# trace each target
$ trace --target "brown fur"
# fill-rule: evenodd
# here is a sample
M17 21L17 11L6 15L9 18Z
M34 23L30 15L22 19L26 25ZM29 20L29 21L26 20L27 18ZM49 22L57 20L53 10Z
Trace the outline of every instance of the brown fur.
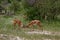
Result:
M22 25L23 25L21 21L15 18L13 21L13 25L16 26L16 23L20 28L21 26Z
M41 23L39 20L33 20L29 22L29 25L28 23L26 27L31 27L35 24L39 26L38 27L42 29L43 31Z

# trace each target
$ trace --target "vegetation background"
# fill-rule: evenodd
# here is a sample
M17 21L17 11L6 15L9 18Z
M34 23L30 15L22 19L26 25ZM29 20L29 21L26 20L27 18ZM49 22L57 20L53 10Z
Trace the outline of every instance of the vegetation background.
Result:
M29 29L32 30L29 28L27 29L27 30L22 28L23 29L18 30L18 26L17 25L15 30L12 24L12 20L16 17L22 21L25 26L29 21L33 20L37 19L35 20L40 20L42 24L44 30L50 31L53 32L60 32L60 0L0 0L0 34L4 34L11 35L12 34L13 35L17 35L17 36L30 40L34 40L32 39L39 40L37 39L41 40L46 39L56 40L60 40L60 34L59 36L57 35L54 36L50 35L45 35L37 34L39 35L35 34L37 35L33 34L35 35L29 35L24 33L24 32L29 31L28 29ZM35 29L37 29L36 27ZM35 26L34 25L34 27L35 27ZM1 40L2 40L2 39L1 38ZM5 40L5 39L4 38L4 40Z

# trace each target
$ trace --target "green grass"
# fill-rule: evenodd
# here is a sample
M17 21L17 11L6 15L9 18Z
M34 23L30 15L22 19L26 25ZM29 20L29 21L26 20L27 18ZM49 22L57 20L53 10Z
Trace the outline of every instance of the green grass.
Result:
M60 32L60 21L52 21L50 22L43 22L43 26L45 30L53 31L57 32L55 31Z
M38 39L42 40L48 38L46 39L50 39L55 40L53 39L58 40L60 40L60 36L55 35L55 36L50 35L46 35L36 34L32 34L32 35L24 33L25 32L30 31L26 29L24 31L24 28L22 28L18 29L18 26L16 26L16 30L14 27L11 22L13 19L15 17L19 18L24 24L27 24L29 22L22 17L23 16L18 15L13 17L8 17L8 18L1 16L0 19L0 34L15 35L25 38L26 39L34 40L32 39L38 40ZM58 21L53 21L47 22L49 21L43 21L42 24L44 30L55 32L60 32L60 22ZM36 27L36 26L35 25L35 27ZM29 28L28 27L28 29L29 29ZM30 30L31 30L31 29L30 28Z

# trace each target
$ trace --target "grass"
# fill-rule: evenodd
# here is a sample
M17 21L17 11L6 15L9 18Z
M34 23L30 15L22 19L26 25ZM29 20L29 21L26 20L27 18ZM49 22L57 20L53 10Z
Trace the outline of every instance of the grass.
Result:
M32 35L24 33L25 32L30 30L25 29L27 30L24 30L24 28L22 28L19 30L17 25L15 30L14 28L11 21L12 21L14 17L16 17L20 19L24 24L27 24L29 22L25 20L22 16L18 15L17 15L13 17L8 17L8 18L1 16L0 19L0 34L1 34L14 35L19 36L26 39L35 40L33 39L38 40L49 39L56 40L60 40L60 36L58 36L54 35L56 36L48 35L35 34ZM47 21L43 21L42 24L44 30L55 32L60 32L60 22L58 21L53 21L49 22ZM28 29L29 29L29 28L28 27Z
M43 22L44 29L47 30L51 31L60 32L60 22L58 21L53 21L49 22Z

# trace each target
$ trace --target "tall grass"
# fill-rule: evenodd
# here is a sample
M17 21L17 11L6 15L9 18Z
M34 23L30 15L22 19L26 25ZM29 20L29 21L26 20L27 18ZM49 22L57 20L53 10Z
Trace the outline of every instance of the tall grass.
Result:
M13 17L11 17L6 18L2 16L1 18L0 16L0 34L5 34L16 35L24 38L27 39L34 40L32 39L38 40L38 39L42 40L48 38L46 39L50 39L55 40L53 39L58 40L60 40L60 37L59 39L60 36L56 36L47 35L35 34L32 35L24 33L27 31L30 31L26 29L24 31L24 28L20 28L19 30L17 25L15 29L11 21L15 18L14 17L16 17L20 19L24 24L25 25L29 22L22 17L23 16L17 15ZM51 31L56 32L60 32L60 22L58 21L49 21L51 22L47 21L41 21L43 28L43 30ZM37 26L38 25L34 26L37 27ZM32 30L29 28L28 28L28 29ZM39 28L34 28L37 29Z

